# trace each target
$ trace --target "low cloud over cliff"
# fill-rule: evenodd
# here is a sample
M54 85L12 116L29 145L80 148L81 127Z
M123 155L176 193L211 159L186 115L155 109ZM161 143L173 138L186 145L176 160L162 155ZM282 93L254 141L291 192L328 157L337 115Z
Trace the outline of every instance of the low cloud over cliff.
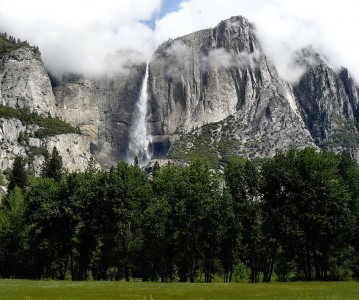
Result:
M296 52L302 48L312 45L314 49L325 54L333 66L347 66L359 80L359 39L355 38L359 21L357 15L358 2L353 0L332 1L318 0L314 1L310 0L295 1L291 0L240 0L187 0L181 2L178 11L167 13L161 10L163 0L110 0L105 2L77 0L55 2L39 0L30 1L22 0L0 0L0 29L39 46L46 64L51 71L59 73L67 71L99 74L111 70L127 70L129 59L134 63L147 60L157 45L165 40L205 28L213 27L220 21L234 15L243 15L256 25L258 35L268 57L274 62L281 76L291 82L296 82L302 73L303 69L293 69L292 61ZM132 55L141 51L141 55Z

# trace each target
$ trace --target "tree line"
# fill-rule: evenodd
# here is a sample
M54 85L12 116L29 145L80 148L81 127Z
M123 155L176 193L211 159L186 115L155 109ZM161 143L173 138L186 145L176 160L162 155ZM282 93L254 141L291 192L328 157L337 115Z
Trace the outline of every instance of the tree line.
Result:
M11 35L9 35L5 32L0 32L0 57L7 53L7 52L18 49L23 47L30 48L36 53L40 54L40 52L38 46L31 46L27 40L23 41L20 40Z
M293 150L259 162L233 158L222 171L210 169L205 163L194 161L187 166L171 164L161 167L156 163L149 175L136 164L130 165L122 161L108 171L98 171L91 159L85 172L66 174L62 171L62 160L56 149L45 159L40 178L27 179L24 158L17 157L11 174L7 196L1 201L0 216L0 276L4 278L42 278L82 280L115 280L139 278L145 281L211 282L215 277L222 277L225 282L244 280L269 282L274 279L283 281L294 280L319 281L359 279L359 167L347 154L335 154L331 152L317 152L313 149Z

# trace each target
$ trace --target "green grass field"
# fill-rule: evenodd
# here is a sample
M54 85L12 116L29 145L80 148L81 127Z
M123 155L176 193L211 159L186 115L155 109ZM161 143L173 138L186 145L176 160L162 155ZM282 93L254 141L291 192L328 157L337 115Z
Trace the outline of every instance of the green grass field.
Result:
M239 283L225 284L215 283L209 284L171 283L167 284L155 283L96 282L44 281L10 280L0 280L0 299L104 299L124 299L153 300L184 299L188 300L195 299L244 299L248 300L255 299L290 299L302 300L327 299L337 300L342 299L350 300L359 299L359 283L351 282L325 283L302 283L304 282L289 283L251 284Z

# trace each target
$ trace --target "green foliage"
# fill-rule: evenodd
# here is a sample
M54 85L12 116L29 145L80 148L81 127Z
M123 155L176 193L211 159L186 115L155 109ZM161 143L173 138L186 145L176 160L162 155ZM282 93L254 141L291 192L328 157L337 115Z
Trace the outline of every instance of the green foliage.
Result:
M341 118L337 118L332 121L335 122L337 127L334 132L330 139L323 142L320 146L328 150L332 149L336 147L353 148L359 148L359 138L357 132L357 127L355 122L346 120Z
M7 118L5 119L14 118L18 119L25 125L36 125L42 127L35 132L35 137L39 138L43 138L49 136L64 134L73 133L79 133L78 130L71 126L71 125L60 119L56 118L50 116L46 117L40 115L35 112L31 112L27 107L17 109L2 105L0 105L0 118ZM19 136L19 141L20 143L25 141L29 138L22 132Z
M31 226L30 235L34 237L30 242L30 246L32 250L32 255L31 268L34 273L29 275L39 279L43 276L55 279L63 279L66 272L66 257L69 239L67 218L69 213L68 208L65 204L67 200L59 198L60 185L51 178L41 178L34 182L27 193L26 198L27 207L26 214L28 221Z
M63 167L62 158L58 151L56 147L54 147L51 156L45 155L45 159L41 168L41 176L45 178L51 178L58 182L61 180L64 170L63 172Z
M13 118L21 120L22 116L22 115L21 111L14 108L8 106L0 105L0 118L4 118L7 119Z
M48 280L38 281L22 280L14 279L12 280L0 280L0 298L5 299L47 299L51 300L72 299L76 300L83 299L91 300L104 299L120 299L167 300L171 299L182 300L208 299L215 300L252 300L256 299L277 300L328 300L332 299L341 300L354 300L358 298L358 283L354 282L328 282L324 283L314 282L275 283L267 284L256 284L256 285L245 283L233 284L213 283L210 285L198 283L177 283L165 284L157 282L135 282L91 281L87 282L55 281Z
M228 225L224 241L227 249L231 249L232 258L227 268L230 277L232 276L234 263L236 261L235 257L236 253L251 271L250 278L251 282L258 282L260 274L263 270L264 276L264 281L270 281L271 273L271 263L265 264L267 256L272 257L271 248L262 231L262 213L260 203L260 196L259 191L261 183L261 177L258 168L250 161L233 160L225 167L225 174L226 187L234 216L233 215L234 222ZM229 255L226 252L222 259L228 259ZM241 244L238 245L237 239L241 239Z
M347 154L338 155L328 152L317 152L312 149L279 153L273 158L258 163L232 157L222 173L215 171L203 162L194 161L187 166L168 165L157 169L150 177L138 166L121 162L107 171L96 171L89 161L89 169L83 173L61 174L61 158L55 148L47 160L44 169L51 173L44 178L34 178L26 189L14 188L0 205L0 276L8 278L16 277L85 280L92 278L96 280L114 280L171 281L212 282L222 277L225 282L248 280L252 282L277 280L281 281L304 280L346 280L359 277L359 167Z
M92 155L87 163L86 172L91 173L97 173L99 170L97 166L96 160L95 160Z
M234 127L232 118L228 118L228 120L215 123L206 124L199 129L187 135L181 137L181 139L175 142L171 148L169 154L168 153L169 158L176 159L182 161L189 162L197 160L201 160L213 168L216 168L221 165L222 166L228 162L230 158L236 154L236 147L237 141L228 133L219 136L219 132L227 126L230 128Z
M340 157L332 153L327 152L319 153L312 149L297 151L292 150L285 154L279 154L274 159L267 162L263 167L263 173L265 180L263 187L266 227L270 228L271 236L282 248L286 255L285 260L287 265L294 261L302 276L307 280L313 280L314 268L316 280L339 279L337 267L341 265L342 255L347 250L348 234L355 224L350 208L351 197L348 189L343 184L343 178L338 171Z
M333 135L333 137L331 141L324 143L328 150L329 149L335 147L344 147L355 148L355 149L359 148L359 138L357 133L348 131L342 131Z
M23 267L26 263L26 257L25 253L27 245L28 232L24 217L26 205L20 188L15 187L4 200L2 206L0 206L0 257L1 275L4 277L15 277L22 276L23 272Z
M17 49L25 47L31 49L37 53L40 53L38 47L34 46L30 46L28 42L26 41L21 41L10 35L9 37L6 33L0 33L0 58L6 54L7 53Z
M154 223L161 231L156 234L161 236L165 245L166 252L156 253L162 256L162 265L157 267L162 270L162 281L172 280L173 277L174 263L179 267L178 273L180 281L194 281L197 275L197 270L192 266L202 264L204 272L204 281L210 282L215 271L215 258L218 253L220 228L219 223L220 204L219 181L217 175L209 171L208 166L198 161L194 161L189 167L183 167L171 165L162 169L160 173L156 176L153 184L156 195L159 202L155 204L161 212L159 212L162 217L159 220L157 215L154 216L159 223ZM171 220L169 223L165 220Z
M26 166L26 160L21 156L16 156L13 164L13 168L11 173L8 187L8 191L9 193L15 189L15 187L18 187L24 191L27 184L27 176L25 168Z
M34 124L39 126L42 127L35 132L35 137L39 138L43 138L49 136L64 134L73 133L78 133L78 130L77 130L69 124L59 119L50 117L46 118L39 117L34 123Z
M5 54L13 50L15 50L19 48L19 46L2 37L0 37L0 57L1 57Z
M8 183L5 175L1 173L0 174L0 186L7 186Z
M11 168L6 168L3 172L3 174L5 177L7 181L9 181L11 176L12 170Z
M35 156L43 156L45 157L49 155L47 149L45 147L41 146L40 147L34 146L29 146L29 151L28 149L27 153L30 159L34 157Z

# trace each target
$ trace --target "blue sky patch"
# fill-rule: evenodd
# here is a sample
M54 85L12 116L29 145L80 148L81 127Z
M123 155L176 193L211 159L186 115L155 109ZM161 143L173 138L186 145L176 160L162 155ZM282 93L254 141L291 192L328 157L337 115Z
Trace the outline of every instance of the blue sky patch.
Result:
M154 18L148 21L145 21L144 24L145 24L151 28L154 29L155 27L155 23L156 19L161 18L167 14L171 12L173 12L178 11L181 2L184 2L181 0L164 0L162 6L160 13L158 15L154 16Z

